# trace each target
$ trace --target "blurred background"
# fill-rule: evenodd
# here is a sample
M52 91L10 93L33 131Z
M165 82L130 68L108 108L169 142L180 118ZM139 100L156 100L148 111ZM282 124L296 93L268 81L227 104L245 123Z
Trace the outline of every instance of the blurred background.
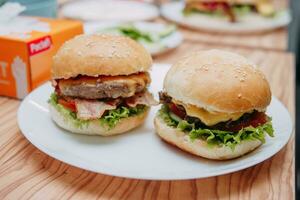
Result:
M297 32L299 28L298 21L298 13L296 10L299 6L299 1L295 0L250 0L248 4L241 3L233 9L236 20L236 23L222 23L229 19L222 19L219 8L216 12L199 9L196 5L197 0L121 0L43 0L0 0L0 6L6 3L17 2L26 8L19 14L24 15L57 18L63 18L79 20L84 23L85 32L91 33L106 29L111 22L137 22L135 21L159 22L173 24L180 26L180 32L184 35L183 39L188 39L200 41L206 43L233 45L266 49L297 52L298 46ZM257 15L246 15L250 10L255 11ZM137 2L141 4L128 4L120 2ZM206 14L200 17L196 14ZM272 8L268 5L272 2ZM208 9L214 9L213 6ZM199 2L208 0L197 1ZM173 45L170 49L174 48ZM207 1L212 2L212 0Z

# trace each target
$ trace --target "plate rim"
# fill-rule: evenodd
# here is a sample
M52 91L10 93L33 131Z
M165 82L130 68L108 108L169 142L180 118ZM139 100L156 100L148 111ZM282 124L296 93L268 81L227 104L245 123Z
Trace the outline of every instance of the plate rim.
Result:
M82 17L74 15L66 14L65 11L69 5L70 7L70 5L82 2L78 0L76 0L72 2L69 2L63 5L61 9L61 14L66 18L72 19L81 20L85 22L94 22L101 21L104 19L87 19L86 17ZM139 20L148 21L152 20L160 16L160 10L153 5L147 2L133 1L129 2L132 3L134 3L142 5L143 4L148 7L152 9L154 12L150 15ZM136 19L127 20L130 22L133 21L136 21ZM93 1L97 2L94 0L88 0L84 2L87 3L87 1ZM114 21L116 20L112 20L110 21ZM119 1L121 0L116 0ZM106 20L107 22L107 19Z
M153 56L157 56L162 55L171 51L177 48L183 43L184 39L183 35L178 29L178 27L176 27L176 29L173 33L166 37L166 38L169 37L176 35L176 36L178 39L177 45L172 47L167 47L155 52L148 52ZM108 24L108 22L94 21L90 21L88 22L84 22L83 25L84 30L84 34L93 34L95 33L94 29L92 32L91 29L93 29L98 25ZM153 24L159 24L168 25L163 23L158 22L142 21L135 21L137 22L132 22L130 23L134 23ZM123 23L127 23L128 22L116 21L115 22L111 22L110 25L113 27ZM89 28L92 27L94 28Z

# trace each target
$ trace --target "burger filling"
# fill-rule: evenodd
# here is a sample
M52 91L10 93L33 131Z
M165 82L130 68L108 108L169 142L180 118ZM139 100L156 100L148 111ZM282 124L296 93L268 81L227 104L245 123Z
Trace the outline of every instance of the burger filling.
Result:
M156 105L157 103L151 94L147 91L147 87L150 82L150 78L148 73L139 73L126 76L102 76L96 77L80 76L68 79L58 79L53 81L53 86L55 87L55 91L51 96L49 102L54 107L77 126L88 125L89 120L99 120L100 123L109 127L109 128L113 128L121 119L138 115L144 112L152 105Z
M186 133L190 136L191 140L200 139L206 140L210 144L216 144L228 146L232 149L243 140L260 140L263 144L265 141L265 133L266 133L273 138L273 129L270 116L269 118L264 112L260 112L255 110L250 113L236 113L232 114L218 113L211 113L200 108L198 112L192 111L191 113L189 106L179 103L163 92L160 92L160 101L163 105L159 112L159 116L163 119L165 123L169 126L177 128Z
M233 22L237 21L237 17L245 15L251 13L257 13L263 16L270 17L268 16L273 16L275 12L273 7L271 3L268 1L258 1L257 3L249 4L234 3L230 3L226 1L222 2L218 1L205 1L201 2L197 1L191 1L187 2L184 9L184 13L186 14L195 13L195 12L205 14L219 16L226 16L232 22Z
M96 77L82 76L78 76L74 78L56 80L57 83L54 85L57 85L56 90L58 92L63 96L76 97L87 99L117 98L122 97L126 98L132 96L137 93L144 91L146 87L151 81L148 73L137 73L139 74L134 74L126 76L125 75L121 76L100 76Z

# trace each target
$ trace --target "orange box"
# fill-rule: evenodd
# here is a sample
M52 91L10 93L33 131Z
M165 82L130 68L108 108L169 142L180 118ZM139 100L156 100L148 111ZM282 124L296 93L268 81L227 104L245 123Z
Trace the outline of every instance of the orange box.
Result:
M31 25L25 28L20 25L19 26L21 30L16 30L5 32L0 32L0 95L2 95L22 99L31 91L38 86L50 79L51 73L52 57L63 43L76 35L83 33L83 26L79 21L75 21L59 19L54 19L31 17L20 17L25 20L22 24L26 23Z

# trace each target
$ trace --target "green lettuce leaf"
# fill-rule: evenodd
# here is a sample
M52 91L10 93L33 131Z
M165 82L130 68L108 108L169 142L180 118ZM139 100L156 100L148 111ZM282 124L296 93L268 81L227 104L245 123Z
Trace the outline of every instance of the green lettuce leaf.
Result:
M235 5L231 7L233 8L232 9L235 15L242 16L244 16L252 12L252 7L248 5L241 5L237 6Z
M112 128L116 126L116 125L121 119L139 115L140 114L144 112L148 109L147 106L143 105L137 105L137 106L132 108L126 107L120 107L113 110L109 110L108 113L100 118L100 122L104 125L108 125L109 128Z
M148 107L144 105L136 105L138 106L132 108L126 107L119 107L113 110L110 110L104 115L99 119L98 119L101 125L110 129L116 126L119 121L124 118L136 116L144 112L148 109ZM59 104L58 103L58 98L56 94L52 93L48 101L49 105L50 104L62 114L66 120L70 121L78 128L82 128L89 125L90 120L82 120L77 118L76 113L70 110Z
M89 121L87 120L82 120L77 118L75 113L70 110L65 108L65 107L60 104L58 104L58 98L56 94L54 93L52 93L48 101L48 103L52 105L58 112L62 114L62 115L65 119L65 120L69 121L73 123L75 127L79 128L83 128L84 126L88 126Z
M166 37L170 35L176 31L176 26L172 25L169 25L160 31L143 30L135 25L134 23L130 23L126 24L122 24L118 26L105 29L100 32L105 32L123 35L129 37L134 40L149 43L153 43L157 42Z
M171 113L166 105L163 105L159 111L159 115L164 121L167 125L172 127L177 128L182 131L189 135L190 139L193 141L197 139L201 139L206 141L210 145L224 145L230 147L233 151L235 146L240 143L244 140L260 140L263 144L265 141L265 133L267 133L270 137L274 137L274 132L270 117L268 122L262 125L255 128L251 126L242 129L238 132L224 131L205 128L195 128L195 124L179 118L174 118L173 113Z
M193 8L191 9L183 9L182 13L183 13L184 16L189 16L195 14L201 14L213 17L217 17L220 18L221 16L221 18L226 16L222 10L208 11L202 11L197 9L193 9Z
M187 16L193 14L201 14L210 16L215 17L225 17L226 15L223 10L219 9L212 11L203 11L196 9L193 8L189 9L185 9L183 10L183 14ZM238 16L243 16L248 14L252 12L252 7L249 5L232 5L231 8L234 14Z
M137 40L142 39L148 42L153 42L153 41L150 35L146 33L144 33L133 26L121 26L118 28L121 33L128 37L132 38L133 40Z

